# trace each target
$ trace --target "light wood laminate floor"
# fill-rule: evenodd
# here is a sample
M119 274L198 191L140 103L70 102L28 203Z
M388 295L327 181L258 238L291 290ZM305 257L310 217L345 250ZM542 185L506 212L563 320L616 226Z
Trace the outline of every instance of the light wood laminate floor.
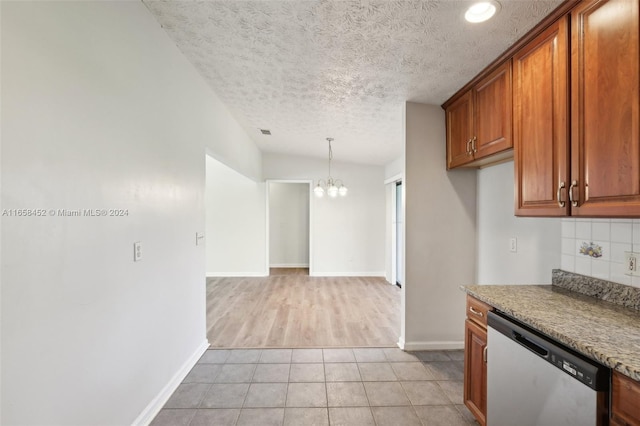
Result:
M400 329L400 289L387 283L383 278L371 277L311 277L303 275L281 275L259 278L207 278L207 336L212 348L294 348L317 347L373 347L396 346Z

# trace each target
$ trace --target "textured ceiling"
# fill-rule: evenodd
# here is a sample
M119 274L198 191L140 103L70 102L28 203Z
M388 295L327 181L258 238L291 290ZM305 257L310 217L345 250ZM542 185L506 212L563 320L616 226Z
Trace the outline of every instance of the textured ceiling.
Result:
M334 156L335 160L384 165L402 153L402 107L405 101L441 104L557 6L562 0L500 0L501 10L492 20L479 24L465 23L463 16L471 1L445 0L411 1L373 0L317 1L170 1L143 0L145 4L180 49L230 109L262 151L327 157L326 137L334 137ZM259 128L270 129L272 136L261 135Z

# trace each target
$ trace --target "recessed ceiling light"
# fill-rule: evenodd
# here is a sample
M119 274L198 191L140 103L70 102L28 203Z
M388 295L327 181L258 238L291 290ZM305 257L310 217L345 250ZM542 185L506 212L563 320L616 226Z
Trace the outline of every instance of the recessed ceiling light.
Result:
M469 7L465 14L465 18L468 22L475 23L483 22L489 19L494 16L500 7L500 3L490 0L492 1L484 1L476 3Z

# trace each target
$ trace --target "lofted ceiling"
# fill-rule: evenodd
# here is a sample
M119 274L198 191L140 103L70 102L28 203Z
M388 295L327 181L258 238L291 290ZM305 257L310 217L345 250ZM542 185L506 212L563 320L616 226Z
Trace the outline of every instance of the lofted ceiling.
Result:
M469 24L463 18L466 8L474 2L465 0L325 0L253 1L235 0L219 1L143 0L145 4L178 47L227 106L262 151L326 158L328 149L325 137L333 137L334 160L384 165L402 154L402 110L405 100L440 105L562 2L562 0L499 0L501 11L487 23ZM262 135L259 129L270 129L271 136Z

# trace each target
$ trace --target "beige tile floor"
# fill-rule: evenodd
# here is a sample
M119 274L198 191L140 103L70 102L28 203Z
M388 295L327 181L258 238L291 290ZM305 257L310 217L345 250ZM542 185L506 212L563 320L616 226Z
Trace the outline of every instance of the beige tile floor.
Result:
M315 425L434 426L452 426L477 424L462 402L463 374L463 351L436 351L407 353L395 348L336 348L330 349L254 349L208 350L190 372L153 421L152 426L254 425L258 426L279 425L311 426Z

